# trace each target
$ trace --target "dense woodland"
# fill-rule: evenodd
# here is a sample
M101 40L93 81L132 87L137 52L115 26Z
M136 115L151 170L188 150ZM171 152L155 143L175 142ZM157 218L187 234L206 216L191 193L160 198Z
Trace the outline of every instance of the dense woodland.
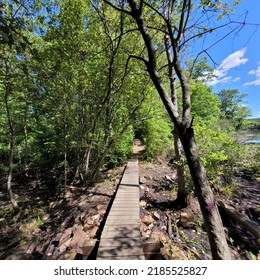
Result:
M190 195L198 197L213 258L230 259L224 230L214 197L214 190L221 190L229 198L235 188L235 176L246 175L255 180L260 179L260 152L258 144L243 144L241 137L249 131L260 132L259 119L249 119L250 111L244 104L245 93L230 89L214 92L206 82L211 77L213 69L209 64L210 50L204 50L199 43L194 47L201 40L207 40L207 36L213 36L216 30L230 26L228 33L237 32L245 23L232 22L231 17L239 1L193 1L144 1L38 0L5 0L0 3L0 158L1 194L0 227L6 227L16 219L22 219L27 192L19 195L19 182L26 185L42 176L50 182L48 191L54 198L66 193L70 186L84 188L102 180L108 170L124 164L132 155L134 139L140 139L146 147L143 156L143 161L156 162L159 158L176 166L178 177L177 198L173 207L187 207ZM37 206L28 214L35 219Z

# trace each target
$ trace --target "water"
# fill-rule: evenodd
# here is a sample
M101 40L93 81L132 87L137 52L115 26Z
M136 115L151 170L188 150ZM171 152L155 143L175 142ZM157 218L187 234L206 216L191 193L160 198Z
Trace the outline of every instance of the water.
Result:
M260 144L260 135L259 131L249 131L248 133L241 135L240 136L239 142L241 143L248 144Z
M260 139L248 139L244 141L242 139L242 143L251 144L260 144Z

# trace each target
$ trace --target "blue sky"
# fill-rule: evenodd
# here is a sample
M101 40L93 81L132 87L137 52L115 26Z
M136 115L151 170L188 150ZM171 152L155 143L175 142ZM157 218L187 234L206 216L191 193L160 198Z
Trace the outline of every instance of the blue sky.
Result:
M243 29L236 33L234 33L217 44L213 47L209 49L209 54L217 65L214 65L208 58L208 63L215 66L214 74L217 76L210 81L209 80L208 85L212 86L214 92L216 93L223 89L238 89L239 92L247 94L245 100L245 104L251 109L252 117L260 117L260 18L260 0L243 0L237 7L234 17L238 20L242 20L246 12L247 12L246 22L250 24L243 27ZM204 47L207 47L223 36L224 32L228 30L217 31L214 36L204 41ZM258 28L254 25L249 25L252 23L255 24L259 24Z

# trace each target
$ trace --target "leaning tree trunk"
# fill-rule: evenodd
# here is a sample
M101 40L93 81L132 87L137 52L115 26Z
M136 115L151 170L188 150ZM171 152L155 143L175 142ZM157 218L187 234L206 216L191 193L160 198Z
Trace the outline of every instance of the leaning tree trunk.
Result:
M217 204L210 186L207 178L205 170L200 160L197 145L195 141L194 132L192 126L183 133L181 133L180 137L184 150L193 182L195 192L198 198L204 221L205 226L207 233L211 249L213 259L230 259L231 257L227 243L222 221L218 209Z
M180 80L183 96L183 109L182 120L180 120L177 109L172 102L159 76L156 65L156 55L151 36L150 36L144 19L142 16L142 10L137 5L136 1L132 0L127 0L131 8L131 12L128 12L134 19L137 23L138 29L142 36L148 53L148 60L141 58L140 59L145 63L151 79L160 96L162 101L178 132L184 151L192 178L195 191L199 201L211 249L213 259L229 259L231 258L223 226L214 196L208 181L205 170L200 161L197 145L195 141L194 133L190 119L190 100L189 85L185 75L180 66L177 56L178 47L175 44L174 48L175 56L173 61L176 73ZM170 22L167 22L170 34L171 30ZM177 44L173 37L172 39L173 43Z

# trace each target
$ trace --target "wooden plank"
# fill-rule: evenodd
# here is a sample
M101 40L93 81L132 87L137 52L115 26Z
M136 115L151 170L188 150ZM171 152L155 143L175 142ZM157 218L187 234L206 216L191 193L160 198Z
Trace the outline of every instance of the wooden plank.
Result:
M132 225L128 225L124 226L105 226L101 238L112 238L116 239L121 237L130 238L139 238L140 236L140 230L139 226L137 227L135 226L134 225L132 230L130 230L128 229L132 227Z
M124 209L131 211L135 210L138 211L137 207L140 205L136 204L132 204L128 203L130 204L113 204L113 206L112 206L110 211L117 210L126 210Z
M118 219L111 220L112 219L106 221L106 226L113 226L128 225L139 225L139 223L140 221L136 219L128 220L124 220L126 219L122 220Z
M143 253L142 245L141 244L133 246L124 246L120 244L120 246L116 246L100 247L98 257L122 257L131 256L142 255Z
M140 210L138 209L132 209L130 210L126 208L119 208L121 209L117 208L118 209L114 208L115 209L111 209L109 216L111 215L112 216L123 216L121 217L131 214L131 216L134 216L139 217Z
M145 259L143 251L140 233L140 224L139 187L138 160L128 162L128 163L119 186L112 206L103 230L98 250L97 259Z
M99 247L106 247L113 246L111 247L120 246L137 246L141 244L141 240L138 236L138 238L130 238L132 239L122 237L122 238L115 239L111 238L105 238L100 240L100 244Z
M138 186L139 184L139 179L138 160L134 160L136 161L129 161L127 165L122 179L120 183L120 185L131 185Z

